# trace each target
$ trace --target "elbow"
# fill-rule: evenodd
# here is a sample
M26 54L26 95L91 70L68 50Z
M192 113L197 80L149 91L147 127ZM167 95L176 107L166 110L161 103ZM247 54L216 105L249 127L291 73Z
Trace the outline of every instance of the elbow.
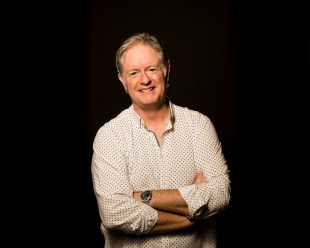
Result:
M223 188L219 190L220 191L216 193L213 200L210 205L214 212L220 212L224 210L229 206L231 199L230 186Z
M208 200L200 207L194 212L192 219L196 219L196 220L209 218L210 217L224 210L229 206L230 202L230 189L228 186L228 188L217 190L210 194Z
M111 230L117 230L122 232L126 234L141 235L148 233L156 223L157 219L157 214L156 216L152 215L148 215L146 214L142 216L142 214L129 214L124 215L123 213L117 213L113 212L115 213L106 214L103 216L102 221L103 225L107 228Z

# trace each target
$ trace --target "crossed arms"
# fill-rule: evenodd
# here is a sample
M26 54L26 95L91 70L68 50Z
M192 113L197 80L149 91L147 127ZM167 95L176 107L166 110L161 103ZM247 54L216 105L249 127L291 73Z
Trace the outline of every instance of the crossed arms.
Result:
M194 225L194 222L190 221L188 217L189 213L188 205L187 204L177 189L173 189L169 190L156 190L152 191L152 198L149 205L158 211L158 216L157 221L154 227L150 230L149 234L160 233L164 233L176 231L185 229L190 228ZM197 174L194 184L198 186L206 182L206 178L204 174L200 170ZM134 192L133 197L135 200L141 202L140 197L141 192Z

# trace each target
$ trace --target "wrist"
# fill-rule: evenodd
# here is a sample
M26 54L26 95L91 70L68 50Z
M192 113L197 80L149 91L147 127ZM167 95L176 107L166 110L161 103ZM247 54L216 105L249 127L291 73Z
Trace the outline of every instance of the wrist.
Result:
M144 191L140 193L140 198L141 202L147 204L148 206L152 198L152 192L148 190Z

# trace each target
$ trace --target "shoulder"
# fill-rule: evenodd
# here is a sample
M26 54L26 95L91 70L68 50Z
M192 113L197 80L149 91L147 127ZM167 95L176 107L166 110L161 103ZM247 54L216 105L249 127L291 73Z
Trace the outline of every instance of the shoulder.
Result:
M208 116L197 110L192 109L187 107L174 104L172 104L172 105L176 119L179 118L186 118L186 117L191 119L191 121L199 123L204 122L202 123L210 122L210 118Z
M128 129L128 125L130 124L131 108L132 107L129 107L121 112L116 116L107 122L102 125L98 130L96 135L97 137L99 136L106 135L117 136L121 135L124 133L124 129Z

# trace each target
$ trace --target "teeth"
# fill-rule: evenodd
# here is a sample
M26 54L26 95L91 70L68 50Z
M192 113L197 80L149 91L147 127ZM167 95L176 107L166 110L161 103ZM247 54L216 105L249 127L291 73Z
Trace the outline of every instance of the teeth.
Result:
M150 89L141 90L141 92L148 92L154 89L152 88L148 88Z

